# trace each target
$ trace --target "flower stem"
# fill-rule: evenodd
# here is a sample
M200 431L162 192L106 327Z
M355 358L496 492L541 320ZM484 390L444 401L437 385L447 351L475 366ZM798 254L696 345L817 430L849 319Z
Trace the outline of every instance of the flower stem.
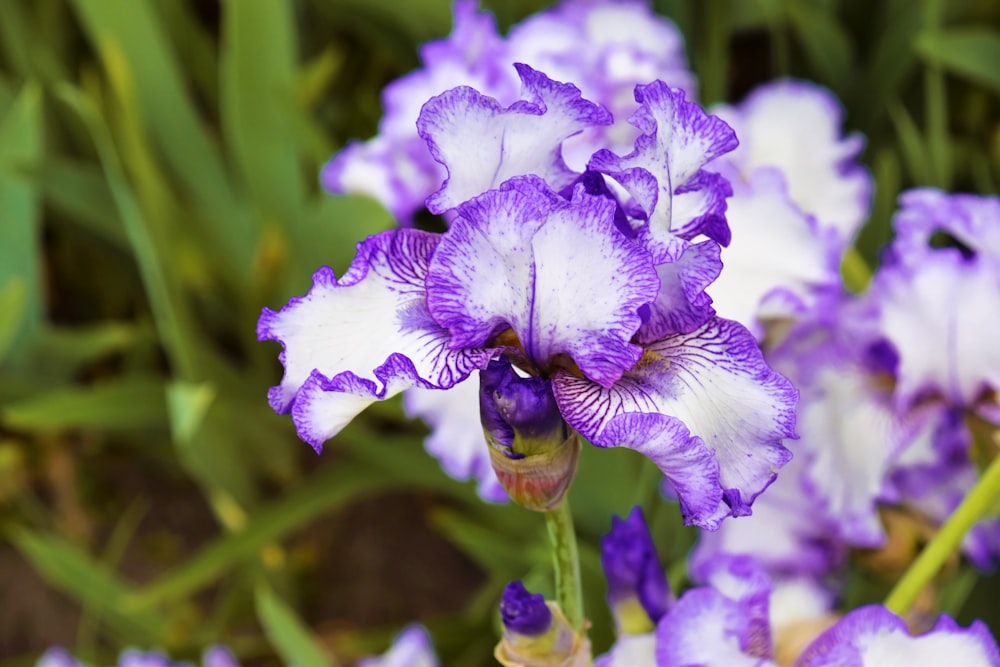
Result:
M885 606L898 615L903 616L908 612L920 594L937 574L945 562L959 547L966 534L989 510L1000 493L1000 456L996 456L977 483L926 546L886 598Z
M578 551L574 525L568 498L564 498L555 508L545 513L547 526L553 551L553 559L555 571L557 601L570 624L578 631L582 631L584 627L584 618L581 581Z

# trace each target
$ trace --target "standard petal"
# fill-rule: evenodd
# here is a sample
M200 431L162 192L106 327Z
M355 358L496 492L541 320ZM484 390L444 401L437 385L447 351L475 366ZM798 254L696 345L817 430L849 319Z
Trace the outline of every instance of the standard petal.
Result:
M603 173L618 181L632 196L648 218L649 243L658 262L677 251L678 229L689 239L700 233L711 231L717 240L724 241L726 232L719 232L719 222L725 211L725 194L719 195L716 189L729 187L724 179L699 174L702 167L713 159L732 150L738 144L736 136L725 122L707 114L695 103L686 101L683 91L670 88L660 80L636 87L635 97L641 106L629 121L643 133L637 139L633 153L621 157L606 149L595 154L588 165L589 169ZM690 202L673 202L675 196L685 193ZM709 191L696 198L693 194L701 190Z
M280 341L285 349L281 356L286 371L282 382L268 392L271 406L281 414L291 411L308 384L308 407L299 408L300 420L317 407L317 391L351 392L343 407L330 411L347 419L357 413L360 395L367 401L384 398L404 388L406 383L438 388L450 387L487 363L492 353L482 350L450 349L448 332L433 321L427 309L424 286L428 263L437 243L437 236L416 230L393 230L371 237L359 245L357 258L338 282L330 269L324 267L315 273L313 287L305 296L294 298L281 311L264 310L258 324L258 339ZM316 443L316 434L335 430L333 417L324 417L321 431L311 431L310 442ZM347 372L352 379L336 379ZM324 398L324 409L332 408Z
M564 371L556 374L553 384L556 399L568 423L597 445L615 445L604 438L603 431L615 416L629 412L657 413L678 418L717 455L725 500L735 515L748 514L753 500L774 479L776 472L791 456L781 443L784 438L794 437L796 389L765 363L752 335L738 323L715 318L694 332L667 337L650 345L639 364L609 389Z
M425 440L425 449L440 461L442 468L452 477L459 480L478 479L478 491L481 497L492 502L506 502L508 498L498 481L492 467L480 417L479 398L479 383L476 374L447 390L432 390L415 387L406 391L404 395L404 405L408 415L422 418L432 430Z
M614 208L609 200L577 192L572 202L550 196L538 178L518 179L495 191L491 191L463 205L433 258L427 282L429 308L435 319L452 332L454 345L475 346L487 344L492 336L512 327L532 362L544 368L562 354L571 357L587 377L607 387L638 359L642 349L630 342L641 322L638 311L655 298L660 286L649 254L626 239L614 226Z
M675 261L659 264L656 268L660 281L660 290L655 301L649 305L648 316L637 334L637 341L643 344L650 343L673 333L688 333L698 328L715 315L712 298L706 293L706 289L722 272L723 265L720 259L720 248L716 242L708 240L701 243L689 245Z
M994 197L947 193L933 188L921 188L904 192L900 197L900 208L892 220L895 234L891 250L894 259L909 264L919 263L928 252L936 252L930 246L935 233L944 232L973 253L978 253L995 262L1000 262L1000 197Z
M468 87L459 87L429 100L422 109L417 125L420 136L426 140L432 156L448 170L448 177L443 186L427 200L427 206L433 213L443 213L515 176L534 174L541 177L556 191L570 185L578 175L566 166L561 154L561 142L589 127L611 124L611 116L603 107L582 98L577 86L555 82L524 64L515 64L522 81L525 99L505 108L496 100Z

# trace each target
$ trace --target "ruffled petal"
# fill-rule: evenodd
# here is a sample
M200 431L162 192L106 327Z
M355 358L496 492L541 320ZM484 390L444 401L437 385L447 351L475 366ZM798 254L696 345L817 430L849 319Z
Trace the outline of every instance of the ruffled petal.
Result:
M408 415L422 418L432 430L425 440L425 447L429 453L437 458L448 475L459 480L478 479L478 494L486 500L494 502L506 502L508 498L498 481L492 467L480 417L478 377L474 375L447 390L432 390L415 387L404 392L404 405Z
M544 366L561 354L569 355L586 375L604 386L610 385L641 356L641 349L629 342L641 323L638 310L655 298L660 285L648 253L628 241L614 226L614 207L607 199L589 196L578 190L571 203L553 196L537 178L515 179L499 191L491 191L460 207L459 214L434 256L427 282L429 308L435 319L452 332L454 345L469 347L486 344L490 338L508 327L514 330L532 362Z
M602 107L583 98L575 85L559 83L523 64L514 64L522 80L525 99L505 108L496 100L468 87L459 87L429 100L422 109L417 125L420 136L426 140L432 156L448 170L448 177L441 189L428 198L427 206L433 213L443 213L515 176L534 174L542 178L556 191L571 184L578 175L565 164L561 154L561 142L589 127L611 124L611 115Z
M695 103L686 101L683 90L669 88L662 80L635 87L635 99L641 106L629 121L643 133L636 139L634 151L623 158L608 150L597 151L588 165L588 169L608 175L624 187L643 211L648 222L648 243L658 262L677 254L680 238L689 239L702 232L721 242L728 242L727 232L720 232L719 220L724 214L729 185L724 179L702 175L700 171L705 164L737 146L736 136L725 122L707 114ZM675 205L674 196L684 194L692 201Z
M721 274L723 266L720 257L720 248L716 242L708 240L701 243L689 245L675 261L659 264L656 268L660 283L660 289L655 301L649 304L647 319L637 333L637 342L647 344L674 333L690 333L715 315L712 298L706 293L706 288Z
M339 282L326 266L315 273L313 287L305 296L294 298L278 312L264 309L258 323L258 339L280 341L285 348L281 358L286 370L282 383L268 391L270 404L279 413L293 412L303 438L315 446L333 435L371 401L380 400L414 384L436 388L448 388L487 364L493 352L480 349L451 349L449 333L432 319L426 305L424 282L429 262L439 239L435 235L415 230L393 230L371 237L359 245L357 258Z
M931 631L916 637L911 636L904 621L881 605L870 605L852 610L836 624L817 638L802 654L796 663L796 667L827 667L831 665L857 665L861 667L939 667L943 665L959 665L971 667L1000 667L1000 653L987 627L980 621L976 621L967 629L959 627L950 617L943 615Z
M881 270L871 288L872 297L879 306L882 331L899 355L897 402L899 408L904 409L926 396L940 396L950 403L970 406L984 391L1000 388L1000 345L996 344L996 331L1000 330L1000 265L981 257L967 260L956 250L941 250L929 254L916 266L895 265Z
M639 364L612 387L605 388L565 371L557 373L552 381L556 399L568 423L597 445L615 445L604 438L603 430L617 415L630 412L655 413L676 417L714 452L719 462L724 499L736 515L748 514L752 501L774 479L776 472L791 456L781 444L782 439L794 436L796 391L787 380L767 366L751 334L739 324L716 318L692 333L672 336L651 344Z
M911 265L921 262L926 254L936 252L930 246L935 233L943 232L972 252L981 254L991 261L1000 262L1000 197L995 197L948 193L932 188L921 188L905 192L900 197L900 208L893 220L895 235L891 248L892 258Z
M617 416L610 421L602 433L602 441L635 450L648 457L661 469L676 493L685 524L699 526L713 531L730 511L723 501L722 487L719 481L719 464L713 452L698 437L692 436L684 424L675 418L653 413L625 413Z
M715 107L711 110L732 126L740 139L740 147L727 158L747 180L753 172L762 167L776 167L785 174L792 200L805 212L815 216L823 227L833 229L842 243L851 240L869 213L873 188L871 175L857 160L864 145L863 136L856 134L843 137L841 131L843 113L840 103L829 91L814 84L798 81L780 81L759 86L737 107Z
M720 316L736 320L762 338L764 330L761 320L788 316L804 312L814 306L823 291L840 289L839 263L843 247L829 230L820 229L814 218L803 213L788 197L783 174L775 169L757 169L748 185L736 188L736 193L730 200L726 216L737 242L724 250L721 257L726 269L707 289Z

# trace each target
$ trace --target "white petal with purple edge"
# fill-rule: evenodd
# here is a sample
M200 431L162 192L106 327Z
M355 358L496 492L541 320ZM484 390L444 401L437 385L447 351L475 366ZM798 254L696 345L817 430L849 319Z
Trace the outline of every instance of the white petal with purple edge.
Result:
M777 167L787 176L790 196L806 212L816 216L822 225L835 230L841 241L851 240L868 214L873 186L871 176L856 160L865 143L861 135L855 134L845 137L841 136L842 110L839 102L828 90L807 82L789 80L766 84L755 89L739 107L716 107L711 110L735 128L741 144L728 158L747 179L760 167Z
M852 610L835 625L818 637L802 654L795 667L829 667L833 665L848 665L862 667L939 667L943 665L960 665L964 667L1000 667L1000 653L987 627L979 620L966 629L960 628L950 617L942 616L931 631L916 637L911 636L904 621L881 605L870 605Z
M381 656L363 658L357 662L357 667L439 667L439 662L434 652L427 632L422 626L412 625L402 631L395 639L389 650Z
M553 392L566 421L598 446L613 446L602 434L606 426L617 415L628 412L658 413L678 418L715 453L720 465L720 477L726 500L736 515L749 514L751 501L774 479L776 472L791 456L781 444L782 439L794 436L796 391L790 383L766 365L752 335L738 323L715 318L694 332L671 336L651 344L637 366L625 374L617 384L607 389L563 370L553 377Z
M583 99L575 86L556 82L525 65L516 64L527 99L517 102L505 109L496 100L468 87L456 88L429 100L423 107L418 122L418 133L426 140L431 153L448 171L448 178L440 190L427 199L427 206L433 213L443 213L515 176L536 175L544 179L555 191L567 186L578 176L565 163L561 154L561 145L564 140L591 126L611 124L611 115L600 106Z
M404 392L404 405L408 415L422 418L432 430L425 442L426 450L438 459L446 472L453 478L464 480L474 477L479 481L478 492L484 499L495 502L505 502L508 498L498 481L492 467L480 417L478 373L446 390L434 390L415 387Z
M656 636L653 632L648 634L630 635L626 634L619 637L608 653L598 657L595 661L594 667L658 667L655 654L656 644Z
M716 242L708 240L701 243L689 245L675 261L659 264L656 268L661 287L656 299L649 307L649 315L637 334L638 343L648 343L674 333L689 333L715 315L711 297L706 293L706 288L719 277L723 267L720 257L720 248Z
M555 197L538 178L518 178L463 205L435 254L427 280L429 308L435 319L452 332L454 345L475 346L486 344L491 336L511 326L533 362L545 366L560 354L569 355L589 378L608 387L641 356L641 348L629 342L641 323L638 310L655 298L660 285L649 255L622 235L615 226L611 201L577 192L571 203Z
M643 132L636 140L634 152L622 158L607 150L598 151L587 167L612 177L627 189L644 211L648 220L648 233L658 261L674 252L678 229L684 229L688 238L699 231L690 225L692 215L717 227L717 218L725 212L725 196L706 192L698 204L678 205L678 216L674 215L674 195L685 192L684 186L697 177L699 189L713 190L730 187L723 179L698 176L700 170L709 161L735 148L738 142L730 127L714 116L709 116L696 104L685 100L683 91L670 88L660 80L649 84L637 86L634 95L641 106L629 121ZM714 210L706 210L704 202L713 202Z
M920 262L926 253L936 251L928 247L934 233L940 231L946 232L973 251L984 254L993 261L1000 261L1000 198L962 194L953 194L930 188L921 188L904 192L900 197L900 208L893 220L893 226L896 233L892 246L894 254L906 263Z
M359 245L357 257L340 281L325 267L316 272L312 289L305 296L294 298L278 312L264 309L258 323L258 339L280 341L285 348L281 356L286 371L281 384L269 390L270 405L278 412L298 411L297 424L310 424L307 434L299 433L314 446L335 433L371 401L380 400L411 385L448 388L489 362L491 351L450 349L448 332L433 321L427 309L424 286L428 264L437 242L437 236L416 230L393 230L371 237Z
M722 252L725 270L707 289L720 316L739 321L761 338L764 332L760 319L787 316L807 309L815 302L817 291L840 286L839 264L842 247L829 232L820 230L815 220L798 209L787 196L782 173L772 169L756 170L749 185L736 188L734 196L730 199L726 217L737 241ZM768 299L780 291L784 294L782 300Z

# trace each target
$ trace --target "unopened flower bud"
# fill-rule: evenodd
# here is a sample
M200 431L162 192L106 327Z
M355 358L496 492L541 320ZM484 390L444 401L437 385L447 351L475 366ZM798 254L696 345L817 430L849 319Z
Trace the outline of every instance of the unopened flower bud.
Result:
M590 665L591 657L589 640L581 633L575 632L556 603L545 602L543 595L529 593L520 581L514 581L506 587L501 599L500 609L504 630L503 638L495 649L495 658L506 667L586 667Z
M611 532L601 540L602 564L608 584L608 599L618 627L619 634L640 634L651 632L661 617L665 614L672 599L670 588L663 569L659 561L653 540L645 521L641 508L635 507L625 520L613 516Z
M578 435L567 427L556 405L549 380L538 377L520 377L506 359L490 362L489 367L481 372L480 409L485 436L490 448L491 462L501 484L512 500L529 509L544 511L552 509L562 500L575 474L580 448Z

